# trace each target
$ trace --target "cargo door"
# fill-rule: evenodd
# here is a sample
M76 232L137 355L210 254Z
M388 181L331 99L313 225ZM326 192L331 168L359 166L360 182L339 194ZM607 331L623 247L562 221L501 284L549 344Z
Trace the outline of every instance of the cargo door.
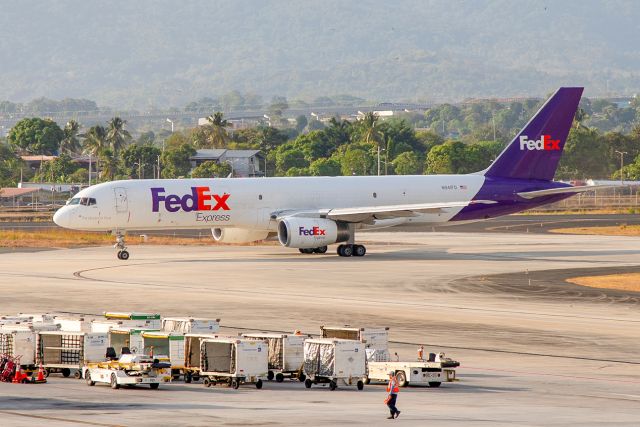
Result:
M106 351L107 346L108 348L108 338L107 334L103 333L88 333L84 335L84 356L83 358L85 362L94 362L103 361L105 357Z
M181 367L184 365L185 355L185 341L184 337L180 336L169 336L170 355L169 353L170 362L173 368Z
M284 365L283 369L286 371L295 371L301 368L304 362L304 336L297 336L289 336L283 339L284 345L283 344L284 352Z
M115 200L116 214L123 214L129 212L128 202L128 198L126 189L122 187L115 187L114 190Z

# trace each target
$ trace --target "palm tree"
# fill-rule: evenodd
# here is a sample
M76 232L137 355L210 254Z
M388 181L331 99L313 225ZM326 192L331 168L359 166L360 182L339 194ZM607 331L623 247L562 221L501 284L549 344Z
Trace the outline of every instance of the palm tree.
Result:
M228 134L226 128L232 125L225 119L223 119L223 114L220 112L215 112L214 114L207 117L209 132L208 139L212 147L217 148L224 148L230 139Z
M108 123L107 140L113 150L115 155L117 156L118 151L126 146L127 144L132 138L130 134L124 127L126 125L126 121L118 117L113 117Z
M102 153L108 148L107 139L107 131L103 126L97 125L89 128L88 132L80 136L84 137L83 145L83 152L96 159L96 172L99 172L99 160Z
M363 136L366 143L375 143L377 147L377 174L380 175L380 154L382 147L385 143L385 139L383 134L377 125L378 121L378 116L373 112L367 112L361 122L363 132Z
M74 120L70 120L65 126L63 130L64 138L61 142L60 147L60 152L77 153L81 150L81 146L78 137L78 133L80 129L80 124Z
M105 176L109 181L113 181L117 168L117 158L111 148L106 148L101 152L99 157L102 162L103 167L101 171L101 176L104 180Z

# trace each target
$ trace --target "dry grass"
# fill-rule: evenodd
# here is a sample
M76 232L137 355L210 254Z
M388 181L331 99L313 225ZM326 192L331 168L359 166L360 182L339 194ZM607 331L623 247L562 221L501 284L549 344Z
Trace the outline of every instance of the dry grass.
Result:
M640 236L640 225L623 225L619 226L589 227L561 228L549 230L551 233L582 235L598 235L621 236L633 236L635 237Z
M578 277L567 279L567 282L583 286L598 288L640 292L640 273L630 273L626 274L620 274L597 276Z
M516 215L525 215L523 216L532 215L604 215L609 214L613 215L628 214L636 214L639 212L639 208L627 207L612 207L610 208L569 208L557 210L534 209L515 214Z
M0 247L10 247L17 248L21 247L38 248L66 248L113 245L115 242L115 237L110 234L105 233L87 232L59 229L52 230L28 231L0 230ZM205 236L201 239L195 238L190 238L166 236L148 236L146 243L139 235L129 235L127 238L127 245L136 245L140 244L157 245L193 245L206 246L218 244L209 236ZM269 242L265 243L258 242L250 245L270 244Z

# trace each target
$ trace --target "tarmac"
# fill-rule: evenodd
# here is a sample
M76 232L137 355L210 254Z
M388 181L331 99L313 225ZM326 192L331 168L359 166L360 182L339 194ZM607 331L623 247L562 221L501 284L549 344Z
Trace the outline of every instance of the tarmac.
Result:
M362 391L344 387L332 392L322 386L308 390L300 383L267 383L261 391L249 385L236 390L178 382L164 385L157 391L146 389L112 390L106 386L87 387L83 381L50 376L48 385L0 384L0 424L5 425L190 425L377 425L388 424L454 426L637 426L640 419L640 293L586 288L564 282L570 276L639 270L640 241L630 237L572 236L519 231L499 232L478 231L463 233L451 231L361 233L358 238L369 248L366 257L345 259L331 251L324 255L306 255L276 246L248 246L176 247L130 246L131 260L119 261L110 247L42 251L6 252L0 255L1 313L60 311L75 313L100 313L107 310L159 312L164 315L188 315L222 319L223 331L255 330L319 332L319 325L389 326L393 349L404 359L413 359L420 343L430 352L441 352L461 362L457 381L437 388L403 388L397 403L403 414L396 420L386 420L385 390L383 385L369 385Z

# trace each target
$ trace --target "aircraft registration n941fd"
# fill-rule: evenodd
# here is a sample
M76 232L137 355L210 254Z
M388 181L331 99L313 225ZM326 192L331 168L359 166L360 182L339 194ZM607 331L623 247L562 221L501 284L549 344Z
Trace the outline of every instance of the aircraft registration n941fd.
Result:
M131 180L102 183L82 190L54 215L55 223L63 227L80 230L112 231L116 237L119 259L129 259L124 239L127 230L211 229L214 239L221 242L240 243L261 240L276 233L282 246L299 249L303 253L325 253L328 245L339 243L337 253L344 257L365 255L366 247L355 243L355 230L386 227L407 223L439 224L481 220L522 211L548 203L552 203L593 188L588 186L576 187L552 181L584 88L559 88L489 167L483 171L463 175L264 178Z

